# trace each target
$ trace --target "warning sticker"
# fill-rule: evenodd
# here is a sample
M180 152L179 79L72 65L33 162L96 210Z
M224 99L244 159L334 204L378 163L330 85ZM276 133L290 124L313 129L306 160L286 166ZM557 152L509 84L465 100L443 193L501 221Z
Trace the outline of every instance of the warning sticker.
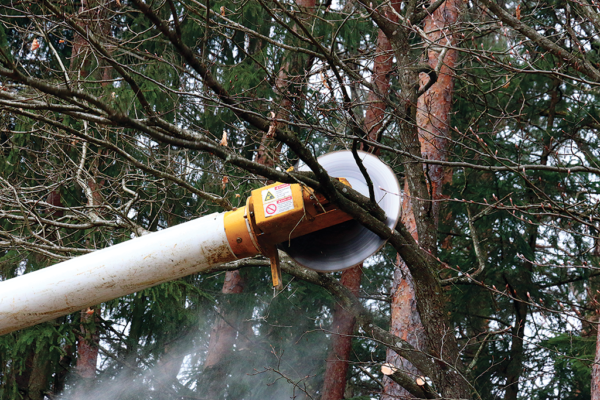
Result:
M268 216L274 215L276 213L277 209L277 205L275 204L268 204L265 208L265 214Z
M282 184L262 191L263 206L265 214L265 217L269 217L292 210L294 209L291 185L289 184Z
M268 201L276 199L275 198L275 197L272 192L268 191L267 192L267 193L265 197L264 201Z

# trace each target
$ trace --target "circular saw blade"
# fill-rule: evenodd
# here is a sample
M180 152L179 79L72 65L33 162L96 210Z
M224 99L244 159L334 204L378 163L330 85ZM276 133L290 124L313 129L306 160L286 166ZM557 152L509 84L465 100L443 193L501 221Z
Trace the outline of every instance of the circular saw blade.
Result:
M280 248L301 265L320 272L334 272L353 267L361 263L380 249L386 242L380 237L355 221L351 220L292 240L281 244ZM393 229L399 220L401 205L400 186L395 174L389 167L372 154L360 151L359 155L373 183L376 203L385 211L387 226ZM368 197L369 193L366 181L350 151L339 151L324 155L318 158L319 162L331 177L341 177L346 178L354 190ZM311 171L305 164L296 168L301 171Z

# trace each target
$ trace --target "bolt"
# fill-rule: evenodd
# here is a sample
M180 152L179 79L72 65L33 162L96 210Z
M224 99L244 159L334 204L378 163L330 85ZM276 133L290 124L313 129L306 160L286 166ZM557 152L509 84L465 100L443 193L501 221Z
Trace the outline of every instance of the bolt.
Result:
M236 239L237 243L242 243L242 239L243 238L239 237Z

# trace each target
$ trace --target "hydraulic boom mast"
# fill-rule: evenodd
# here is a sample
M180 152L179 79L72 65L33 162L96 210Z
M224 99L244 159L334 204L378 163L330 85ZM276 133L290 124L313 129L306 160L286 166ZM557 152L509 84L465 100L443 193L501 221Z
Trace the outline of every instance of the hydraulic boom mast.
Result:
M192 274L208 270L214 266L259 254L269 256L274 286L281 289L282 283L277 248L285 251L300 264L321 272L337 271L357 265L382 247L385 242L362 226L310 188L297 184L276 183L253 191L245 206L229 212L212 214L54 265L50 267L0 282L0 335L53 319L103 302ZM362 161L376 190L376 201L386 213L388 227L395 228L400 212L399 184L392 170L371 154L360 152ZM345 151L326 154L318 159L330 175L363 194L368 196L368 188L363 175L350 152Z

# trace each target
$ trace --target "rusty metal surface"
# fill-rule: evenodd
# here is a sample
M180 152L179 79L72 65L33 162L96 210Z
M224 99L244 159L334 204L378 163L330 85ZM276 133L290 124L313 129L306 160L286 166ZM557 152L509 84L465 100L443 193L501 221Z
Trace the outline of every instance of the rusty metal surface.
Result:
M282 243L279 247L291 256L295 261L308 268L321 272L333 272L356 266L375 253L384 245L385 241L372 232L355 221L349 221ZM386 224L391 228L395 227L399 218L401 206L400 186L394 172L374 155L364 152L359 152L361 158L373 183L375 191L375 200L385 212L387 217ZM364 178L350 151L340 151L327 154L319 157L319 161L331 177L341 177L346 178L352 187L365 196L369 196L368 187ZM297 170L304 171L310 171L306 165L300 165Z
M212 214L207 216L85 255L38 271L0 282L0 335L39 323L171 280L202 271L216 265L237 259L229 249L223 223L223 214Z
M245 206L232 211L226 212L224 216L224 226L230 248L237 258L244 258L256 255L260 253L258 247L255 243L255 240L251 237L252 233L247 222L247 207Z

